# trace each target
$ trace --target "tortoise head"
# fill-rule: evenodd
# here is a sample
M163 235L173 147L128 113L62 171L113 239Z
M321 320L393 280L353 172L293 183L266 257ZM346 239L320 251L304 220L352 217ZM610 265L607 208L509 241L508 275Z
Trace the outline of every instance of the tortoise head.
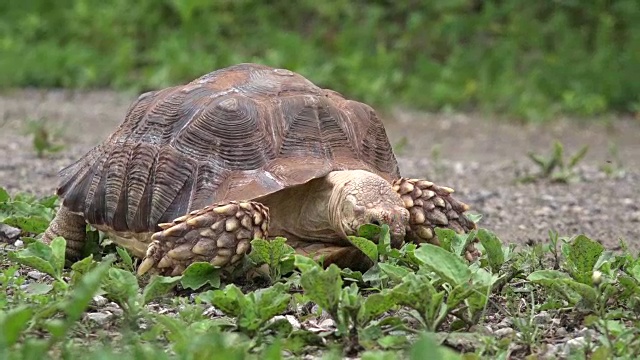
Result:
M332 221L338 232L348 236L357 234L359 227L365 224L372 224L379 225L386 224L390 227L391 245L396 248L402 246L409 221L409 213L399 195L386 180L375 174L361 170L353 170L349 171L336 171L329 174L329 179L334 185L330 200L330 209Z

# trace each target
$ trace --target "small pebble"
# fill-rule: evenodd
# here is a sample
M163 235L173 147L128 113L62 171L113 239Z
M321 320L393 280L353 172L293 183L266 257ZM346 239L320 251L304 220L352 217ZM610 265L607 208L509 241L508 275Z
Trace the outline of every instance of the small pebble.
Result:
M555 334L558 337L564 337L568 335L568 331L564 327L560 327L556 329Z
M284 315L286 316L281 315L277 315L271 319L271 323L272 322L278 321L284 319L290 323L294 330L298 330L302 327L300 323L294 316L290 315Z
M89 320L92 321L99 325L103 325L107 323L114 315L110 313L106 312L98 312L96 313L88 313L84 316Z
M512 334L516 331L515 330L509 327L504 327L506 328L501 328L496 330L494 333L497 336L501 338Z
M37 271L29 271L27 274L27 276L31 278L36 280L40 280L45 274L41 272Z
M101 307L105 306L108 302L108 301L105 297L100 295L97 295L93 297L93 301L95 305L96 306Z
M587 343L584 337L579 337L568 340L565 344L564 344L562 352L563 355L566 356L570 355L572 351L579 350L583 348L587 345Z
M551 320L551 318L550 314L546 311L541 311L541 312L535 315L534 314L533 321L534 323L540 325L548 324Z
M20 237L21 230L3 223L0 223L0 240L5 241L3 242L11 243L18 239L19 235Z
M332 319L323 319L318 325L321 327L328 328L335 327L336 325L335 321Z
M219 317L224 316L224 313L218 309L213 306L209 306L203 313L203 315L209 317Z

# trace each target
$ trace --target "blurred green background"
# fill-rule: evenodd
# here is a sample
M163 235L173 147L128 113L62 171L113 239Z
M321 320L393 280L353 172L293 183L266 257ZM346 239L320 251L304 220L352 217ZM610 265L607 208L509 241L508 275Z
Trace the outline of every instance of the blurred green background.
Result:
M140 91L182 83L218 68L241 62L257 62L298 71L316 83L377 106L400 105L429 110L486 111L534 121L548 119L561 114L589 117L609 112L632 113L640 112L640 0L453 0L301 1L213 0L2 0L0 6L0 85L4 88L29 86L89 88L102 87Z

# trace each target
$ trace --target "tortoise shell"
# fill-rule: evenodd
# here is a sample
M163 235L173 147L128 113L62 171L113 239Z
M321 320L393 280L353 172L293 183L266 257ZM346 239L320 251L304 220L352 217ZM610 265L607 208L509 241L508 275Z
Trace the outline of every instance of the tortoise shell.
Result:
M130 107L123 122L114 133L76 162L60 171L59 195L68 209L84 215L87 222L120 231L146 232L158 230L157 224L170 221L190 211L218 202L233 200L249 200L321 177L335 170L365 169L392 181L400 176L398 166L382 122L373 109L366 104L346 99L334 91L321 89L302 76L287 70L252 64L240 64L207 74L187 84L143 94Z

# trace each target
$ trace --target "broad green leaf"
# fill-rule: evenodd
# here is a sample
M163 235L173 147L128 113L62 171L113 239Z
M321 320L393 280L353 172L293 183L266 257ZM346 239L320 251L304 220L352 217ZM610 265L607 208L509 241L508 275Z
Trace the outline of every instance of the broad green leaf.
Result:
M441 247L459 256L461 256L466 250L468 244L472 242L475 237L477 232L474 230L463 234L459 234L452 230L452 229L435 227L434 231L440 242L440 247Z
M182 275L181 284L183 288L196 290L208 283L208 284L217 289L220 285L220 269L219 269L207 262L194 262L186 268Z
M395 282L399 282L403 281L404 277L413 271L408 268L401 266L382 262L377 264L381 271L385 273L391 280Z
M390 230L388 224L383 224L380 228L380 232L378 244L377 246L378 250L378 255L388 255L392 251L391 244Z
M453 252L453 244L456 233L452 229L436 227L434 231L440 243L440 247L441 247L449 251Z
M275 316L280 314L285 311L291 299L291 295L287 293L287 290L284 284L280 283L268 288L260 289L254 292L253 297L256 301L253 305L259 314L261 322L263 323Z
M208 291L202 294L201 298L219 309L229 316L236 317L240 316L248 305L248 301L240 289L235 284L229 284L223 289Z
M9 199L10 201L10 197L6 189L2 187L0 187L0 203L3 203L8 201Z
M468 219L474 223L479 223L483 216L482 214L466 213L465 215L467 219Z
M428 269L434 272L450 284L454 286L459 284L468 282L471 277L471 273L466 263L461 258L442 248L428 243L424 243L414 251L414 256L420 260Z
M541 285L561 291L565 290L568 288L572 290L590 303L595 303L597 296L597 291L591 286L575 281L566 273L554 270L540 270L532 273L526 278L528 280Z
M438 292L426 276L411 273L406 276L405 281L393 288L391 292L395 301L399 305L404 305L416 310L422 316L426 322L433 322L443 307L444 292Z
M41 216L34 215L32 216L11 216L3 220L2 222L8 225L19 228L23 231L36 234L40 234L46 230L51 220L45 217Z
M72 280L72 284L77 282L81 277L83 275L87 273L97 265L93 260L93 255L89 255L83 259L74 263L71 267L73 271L71 275Z
M272 240L255 239L251 242L252 246L252 250L249 256L257 265L266 264L273 269L277 268L282 260L292 255L295 251L286 242L286 238L281 237L277 237Z
M370 259L376 264L378 260L378 246L373 242L363 237L349 236L348 238L351 243L360 250Z
M255 239L251 241L251 251L248 255L251 260L258 265L266 264L270 264L270 256L269 241L262 239Z
M604 247L599 243L590 239L583 235L579 235L568 245L568 261L575 267L575 271L573 273L575 279L584 284L591 284L591 276L598 259L604 250Z
M28 245L25 249L13 252L9 252L8 255L9 259L20 264L28 266L37 270L48 274L59 279L59 275L52 261L52 249L47 245L39 241L37 241Z
M112 267L109 270L103 282L103 290L107 293L107 297L119 304L123 308L126 310L130 310L129 308L132 300L133 302L137 296L139 288L137 278L131 272L117 268Z
M161 276L153 276L150 281L145 287L143 291L143 302L141 305L147 304L154 299L160 296L164 295L173 289L177 283L181 280L182 276L169 277Z
M62 237L55 237L49 246L50 246L52 252L51 263L58 275L61 275L64 268L65 258L66 240Z
M334 314L338 307L343 282L340 276L340 270L335 264L331 264L326 270L316 267L310 269L302 273L300 282L308 298L322 308L330 313Z
M366 324L378 316L388 311L396 305L395 303L393 294L390 292L383 293L379 293L370 295L364 300L364 302L360 308L358 315L358 321L362 326Z
M597 300L598 295L596 290L592 286L582 283L577 282L573 280L567 280L561 280L561 282L578 293L585 300L591 305L595 304Z
M495 234L485 229L480 229L477 234L478 239L484 248L487 254L487 258L492 271L497 274L505 261L501 242Z
M315 268L321 269L320 265L314 260L306 256L300 255L295 255L295 267L297 267L303 274L308 271Z
M38 201L39 204L46 208L52 209L52 211L55 207L56 203L58 199L57 195L50 195L52 196L47 196L40 199Z
M361 237L371 240L372 240L381 233L381 227L373 224L363 224L365 225L361 225L358 229L358 236Z
M6 312L0 312L0 330L0 349L5 349L15 344L18 340L22 332L27 326L33 315L33 309L25 305L21 305Z
M628 270L629 274L633 276L633 277L636 281L640 282L640 263L636 263Z

